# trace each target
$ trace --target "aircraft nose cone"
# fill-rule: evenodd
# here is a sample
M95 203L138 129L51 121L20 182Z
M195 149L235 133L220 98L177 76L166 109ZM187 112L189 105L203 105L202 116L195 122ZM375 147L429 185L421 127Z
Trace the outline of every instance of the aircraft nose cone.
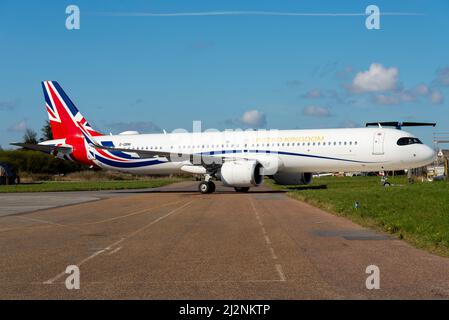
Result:
M425 146L425 149L423 151L421 157L422 155L423 160L429 163L433 161L435 159L436 155L436 151L435 151L431 148L427 146Z

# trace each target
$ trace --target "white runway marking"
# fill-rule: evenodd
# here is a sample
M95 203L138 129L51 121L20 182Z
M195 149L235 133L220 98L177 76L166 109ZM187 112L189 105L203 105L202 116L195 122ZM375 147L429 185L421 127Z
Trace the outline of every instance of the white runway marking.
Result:
M170 202L159 206L148 208L140 210L134 211L125 215L123 215L111 218L101 220L87 223L77 224L71 225L74 226L82 226L99 224L125 218L132 216L137 215L148 212L148 211L160 208L181 202L182 201L173 201L175 202Z
M283 272L282 266L280 264L276 264L275 266L280 278L280 282L281 281L285 282L286 280L286 278Z
M111 255L119 251L122 247L121 246L116 248L115 249L108 253L108 255Z
M0 229L0 232L3 232L15 230L22 230L31 229L54 226L55 227L61 227L70 228L78 231L82 230L78 227L84 226L93 225L110 222L120 219L123 219L132 216L146 213L151 210L157 209L178 203L182 201L173 201L175 202L170 202L159 206L153 207L131 212L127 214L111 218L101 220L92 222L76 224L63 224L46 220L28 217L29 216L9 216L12 218L30 221L39 222L47 226L33 226L19 227Z
M250 203L254 213L258 222L261 227L261 230L265 240L267 247L270 252L271 257L275 262L279 259L278 258L272 245L271 239L269 237L257 210L252 199L253 198L249 198ZM276 281L286 282L286 277L283 271L282 266L281 264L277 263L275 263L275 269L277 273L279 276L279 280Z
M264 237L267 244L267 245L271 245L271 241L269 237L266 235Z
M77 263L76 266L81 267L85 263L91 260L99 255L104 252L110 250L119 244L126 240L131 238L144 230L161 221L178 211L184 208L193 202L193 200L190 201L160 217L154 220L148 224L140 228L129 234L125 237L111 244L107 247L96 252L84 259ZM60 273L54 277L48 280L43 282L43 284L52 284L59 279L65 275L66 275L65 271Z
M275 253L273 248L271 246L270 251L271 255L274 260L277 260L277 257Z

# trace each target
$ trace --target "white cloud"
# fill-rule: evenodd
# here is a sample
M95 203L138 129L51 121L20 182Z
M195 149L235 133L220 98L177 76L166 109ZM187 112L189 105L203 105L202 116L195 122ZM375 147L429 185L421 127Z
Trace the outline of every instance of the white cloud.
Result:
M341 122L340 126L344 128L356 128L361 127L360 124L354 121L350 120L343 120L345 121Z
M401 101L406 102L412 102L416 100L416 94L412 92L409 90L402 90L399 94Z
M428 99L435 104L440 104L444 102L444 97L441 91L432 88L424 84L422 84L410 90L406 89L403 89L399 91L395 91L389 94L378 94L373 97L373 101L378 104L385 105L398 105L405 102L416 102L423 101L419 98L424 97Z
M266 119L266 115L262 112L254 109L255 110L251 110L244 112L244 114L240 117L239 122L244 125L254 128L256 128L265 127L267 123Z
M317 117L328 117L330 116L330 112L329 108L321 106L311 105L310 105L303 108L303 115Z
M19 122L15 124L14 124L8 128L8 131L17 132L25 132L28 126L26 120L23 120Z
M430 90L428 85L423 84L419 85L414 89L414 91L415 93L419 95L425 96L430 93L429 92Z
M357 73L352 82L352 84L350 87L351 91L360 93L367 92L378 92L392 90L396 88L398 80L399 71L397 67L385 68L382 64L376 63L371 63L369 70Z
M440 90L432 90L430 93L429 97L431 102L435 104L442 104L444 100L444 97Z
M402 102L399 96L395 95L396 96L389 95L385 95L381 94L374 97L374 99L375 103L383 105L397 105L401 103Z
M323 97L323 92L319 89L312 89L303 95L304 98L314 99Z

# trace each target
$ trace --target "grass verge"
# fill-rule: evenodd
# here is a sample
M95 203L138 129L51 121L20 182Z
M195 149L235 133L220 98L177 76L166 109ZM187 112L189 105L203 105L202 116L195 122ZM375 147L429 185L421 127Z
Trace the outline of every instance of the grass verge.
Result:
M159 187L180 181L182 179L172 178L153 178L155 179L141 180L104 181L46 181L42 182L16 185L0 185L0 193L29 192L48 192L71 191L87 191L110 190L131 189L152 188Z
M304 186L279 186L273 183L271 184L276 188L288 191L289 196L309 203L313 205L347 218L363 226L387 232L407 241L415 246L449 258L449 183L443 181L418 183L409 185L404 177L388 179L393 185L389 187L381 187L379 177L323 177L314 179L312 184ZM354 205L357 201L361 205L357 210Z

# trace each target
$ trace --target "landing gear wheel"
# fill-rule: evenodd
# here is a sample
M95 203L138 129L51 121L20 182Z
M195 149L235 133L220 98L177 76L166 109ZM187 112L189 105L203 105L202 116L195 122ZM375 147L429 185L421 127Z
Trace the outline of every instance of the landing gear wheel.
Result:
M244 193L248 192L250 188L248 187L236 187L234 188L236 192L240 192Z
M202 181L199 185L198 190L203 194L213 193L215 190L215 184L211 181L205 182L207 181Z
M209 193L210 188L210 184L208 182L202 181L199 185L198 190L199 188L199 190L202 194L206 194Z

